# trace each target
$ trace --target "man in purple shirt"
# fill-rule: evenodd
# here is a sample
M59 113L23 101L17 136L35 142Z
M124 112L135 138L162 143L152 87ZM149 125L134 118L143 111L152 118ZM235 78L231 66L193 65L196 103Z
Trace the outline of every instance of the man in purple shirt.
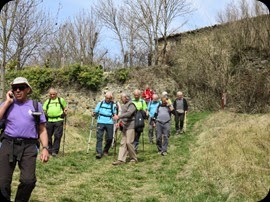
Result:
M49 160L47 131L45 125L46 120L41 103L38 103L38 112L36 112L33 101L28 99L28 94L32 93L32 88L25 77L18 77L11 83L12 90L9 90L6 95L6 100L0 105L0 120L5 119L6 126L3 135L1 136L0 155L0 201L3 202L10 201L11 195L11 186L13 173L17 163L18 163L20 171L20 181L15 198L15 201L25 202L29 201L32 192L35 186L36 180L36 160L38 152L38 146L39 139L42 145L42 147L40 154L40 160L45 163ZM39 121L37 122L35 116L39 116Z

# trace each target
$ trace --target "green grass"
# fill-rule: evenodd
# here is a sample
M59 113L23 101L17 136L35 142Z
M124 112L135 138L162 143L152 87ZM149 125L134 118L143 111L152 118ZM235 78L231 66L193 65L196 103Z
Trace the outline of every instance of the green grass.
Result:
M65 150L65 154L55 158L51 158L47 164L42 164L38 161L37 169L38 182L31 199L32 202L40 202L47 201L51 202L112 201L135 201L152 202L175 201L210 201L255 201L266 195L263 191L262 187L258 187L258 193L246 193L251 190L244 182L249 183L252 178L250 172L246 173L241 171L236 172L237 168L217 164L220 161L224 162L229 161L225 156L223 160L213 152L210 143L218 138L217 131L209 132L209 125L214 130L215 126L210 125L212 116L216 113L203 112L205 113L192 113L188 114L188 123L187 132L179 137L174 134L174 124L172 121L172 132L169 141L168 155L164 156L158 155L156 146L148 143L147 127L145 129L144 136L144 151L142 151L142 140L139 147L138 162L135 166L128 163L120 166L113 166L112 163L117 157L113 155L113 148L110 155L99 160L95 160L95 131L93 131L90 146L90 153L86 153L89 128L86 123L82 128L67 127ZM215 134L210 141L204 134ZM269 170L265 169L263 176L269 176ZM268 152L264 143L258 146L264 149ZM13 194L16 188L17 183L14 183ZM206 142L201 142L204 136ZM266 178L265 183L270 182ZM237 181L241 182L240 186ZM18 177L13 180L16 181Z

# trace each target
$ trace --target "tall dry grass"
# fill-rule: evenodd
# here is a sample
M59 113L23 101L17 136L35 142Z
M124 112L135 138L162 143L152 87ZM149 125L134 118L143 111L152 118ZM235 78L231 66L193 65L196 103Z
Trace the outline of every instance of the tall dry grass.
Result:
M263 198L269 190L270 186L270 114L260 115L251 115L230 113L222 111L214 114L197 127L198 140L191 152L192 157L186 166L185 171L182 175L189 179L195 195L204 192L211 192L211 187L216 187L219 193L223 195L227 195L226 201L233 201L240 200L244 198L250 198L250 201L254 201L254 198L259 199ZM196 175L200 176L200 184L193 180Z

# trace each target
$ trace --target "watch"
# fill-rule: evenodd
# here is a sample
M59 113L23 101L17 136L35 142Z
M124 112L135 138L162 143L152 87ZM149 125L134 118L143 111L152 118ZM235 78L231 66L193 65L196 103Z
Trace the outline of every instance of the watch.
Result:
M43 146L42 150L43 149L45 149L49 151L49 147L47 146Z

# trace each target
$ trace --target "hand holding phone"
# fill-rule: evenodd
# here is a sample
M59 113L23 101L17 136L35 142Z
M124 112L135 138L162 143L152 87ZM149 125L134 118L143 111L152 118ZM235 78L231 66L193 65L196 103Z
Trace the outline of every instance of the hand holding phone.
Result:
M7 92L7 97L8 95L7 99L8 97L12 99L14 98L14 95L12 91L11 90Z

